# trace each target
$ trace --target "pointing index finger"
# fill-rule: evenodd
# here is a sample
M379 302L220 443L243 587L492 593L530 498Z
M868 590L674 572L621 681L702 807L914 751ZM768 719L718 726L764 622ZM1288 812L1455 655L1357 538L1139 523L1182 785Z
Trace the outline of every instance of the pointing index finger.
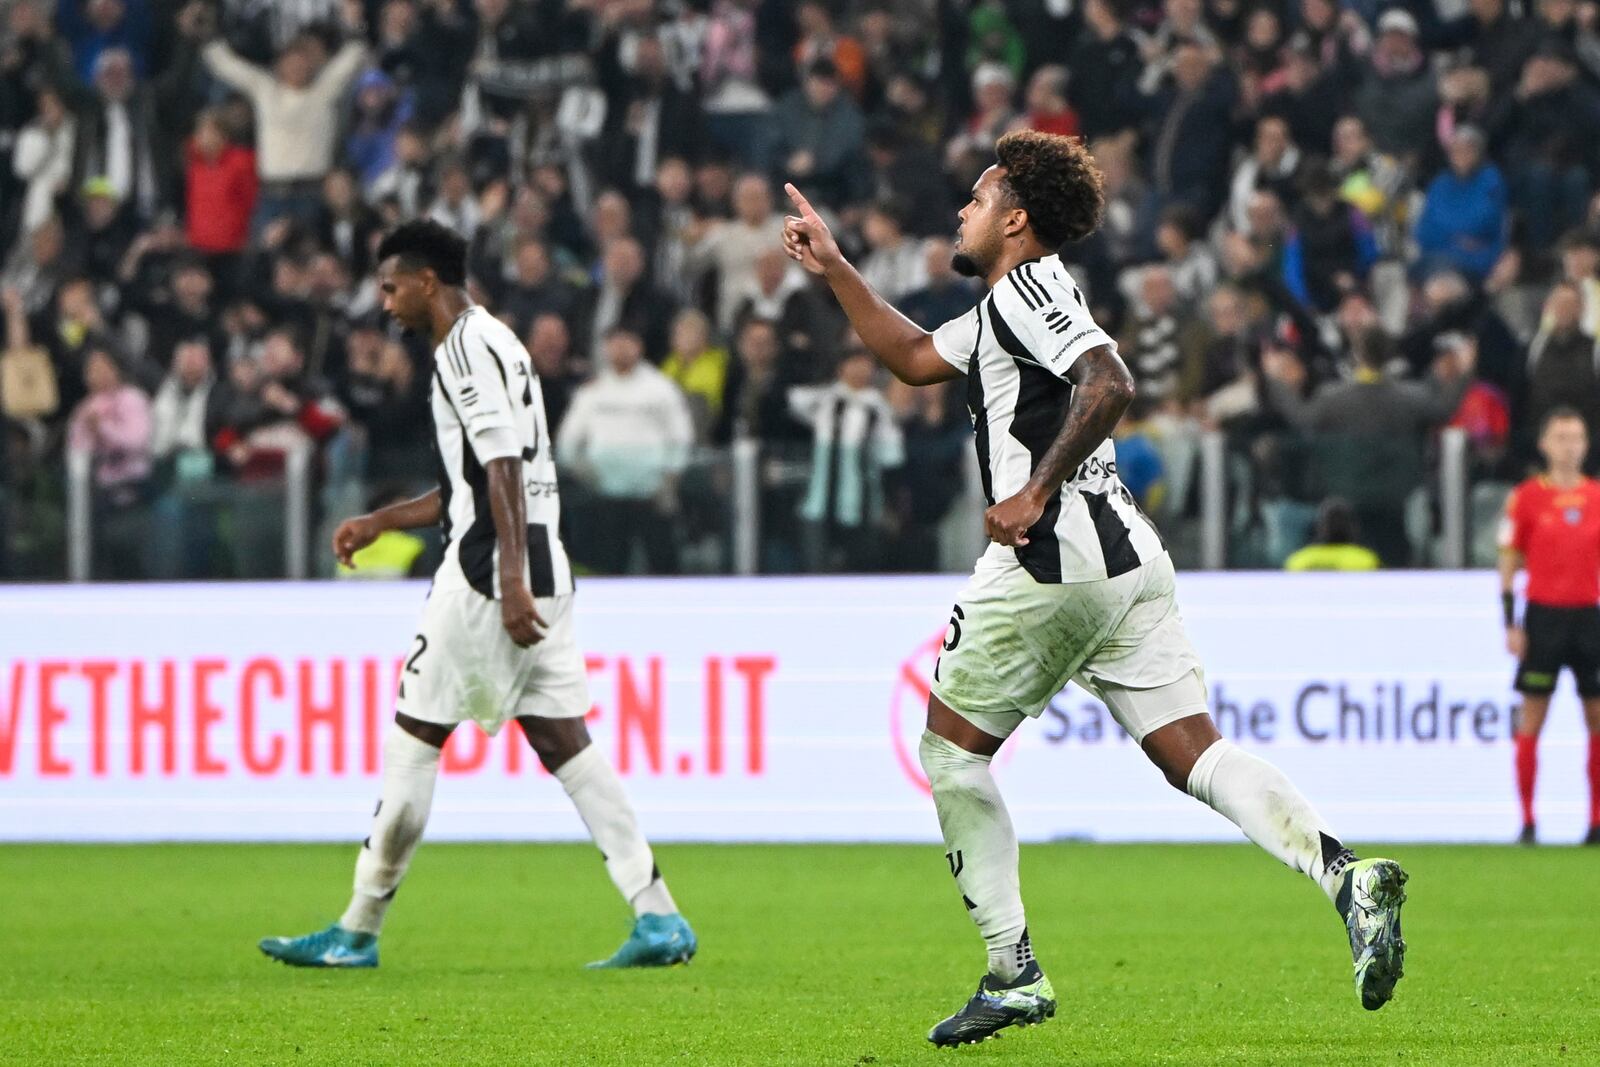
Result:
M816 217L816 213L808 201L792 183L785 183L785 190L792 202L806 218Z

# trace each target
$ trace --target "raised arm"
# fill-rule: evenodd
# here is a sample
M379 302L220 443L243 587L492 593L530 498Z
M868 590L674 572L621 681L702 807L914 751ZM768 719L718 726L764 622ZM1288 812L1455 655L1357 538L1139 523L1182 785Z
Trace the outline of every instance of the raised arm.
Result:
M1066 371L1066 378L1074 385L1061 430L1037 465L1028 483L1015 495L994 505L985 512L985 531L994 542L1011 547L1029 544L1027 532L1040 518L1047 503L1072 473L1107 439L1135 395L1134 380L1124 363L1112 348L1102 344L1081 354Z
M900 380L910 385L926 385L951 380L960 373L937 353L930 334L901 314L868 285L841 253L828 227L805 198L791 183L784 186L799 215L785 217L783 236L785 252L811 274L825 278L857 334L878 360Z
M270 73L242 58L224 40L216 39L207 44L202 51L204 62L215 77L248 96L254 100L271 89L274 79Z

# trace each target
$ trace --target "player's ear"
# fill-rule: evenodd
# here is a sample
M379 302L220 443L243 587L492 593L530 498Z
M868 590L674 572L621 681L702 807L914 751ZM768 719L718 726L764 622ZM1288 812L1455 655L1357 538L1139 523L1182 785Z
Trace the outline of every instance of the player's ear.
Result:
M1003 224L1003 231L1005 238L1020 237L1028 227L1029 223L1028 213L1024 208L1014 207L1009 211Z

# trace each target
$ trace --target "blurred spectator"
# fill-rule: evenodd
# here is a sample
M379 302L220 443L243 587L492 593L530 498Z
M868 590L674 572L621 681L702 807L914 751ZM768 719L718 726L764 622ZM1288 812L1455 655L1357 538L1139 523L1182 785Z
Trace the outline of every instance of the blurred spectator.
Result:
M923 286L908 293L897 302L897 307L912 321L926 330L933 331L946 322L964 314L978 301L974 289L952 268L954 243L946 238L929 238L922 242L923 270L926 280Z
M540 382L546 417L552 439L557 436L573 396L583 381L582 367L588 362L576 360L572 351L570 334L564 317L552 312L544 312L534 318L527 333L526 346Z
M1068 86L1068 98L1079 116L1083 135L1093 141L1137 125L1142 107L1137 83L1142 65L1137 44L1125 26L1116 0L1087 0L1083 6L1084 28L1073 42L1067 66L1073 74Z
M572 521L583 532L572 541L578 559L606 574L629 573L635 543L643 550L648 573L669 574L678 570L674 517L678 509L677 482L685 467L694 435L689 407L675 384L645 360L642 339L635 333L618 326L609 330L604 339L604 370L577 391L561 425L556 444L558 458L586 488Z
M258 188L255 155L252 149L231 143L217 112L206 112L200 117L186 151L186 239L192 249L211 256L232 257L243 251L249 236L249 224L254 211Z
M764 171L769 164L772 140L765 122L773 102L761 82L755 11L759 0L714 0L706 23L700 79L709 135L723 150L732 154L742 166Z
M1138 387L1138 396L1155 404L1189 399L1198 387L1200 375L1198 329L1183 308L1169 268L1154 264L1141 271L1136 313L1124 355Z
M818 60L807 68L802 86L788 93L774 109L775 160L785 178L803 185L827 205L847 202L859 195L866 171L862 163L865 127L858 107L841 86L837 70L831 60Z
M1176 43L1169 84L1145 104L1154 119L1150 133L1150 162L1156 192L1168 203L1185 203L1209 219L1221 203L1231 146L1229 136L1235 93L1230 75L1215 69L1212 53L1197 40L1185 39Z
M260 361L240 360L232 365L226 387L214 391L212 407L213 447L224 457L238 481L253 482L281 476L288 452L327 441L345 422L344 412L324 394L321 385L306 378L303 347L290 328L275 328L267 333Z
M127 311L141 316L145 329L144 362L153 365L157 374L164 373L171 365L177 345L182 341L203 336L215 351L224 343L219 330L219 313L213 303L214 281L209 271L198 259L186 258L173 265L166 284L157 288L129 288Z
M1563 236L1559 246L1562 279L1575 285L1581 294L1583 307L1582 328L1588 335L1600 337L1600 237L1588 229L1576 229Z
M515 257L515 274L511 282L503 287L499 300L500 310L511 318L514 329L520 334L525 333L536 318L545 314L568 315L576 305L578 297L572 287L556 274L546 243L534 238L527 238L518 245Z
M413 117L414 107L412 95L403 91L388 74L377 68L363 73L355 83L355 110L345 148L345 157L363 184L371 184L396 164L396 144L405 125Z
M1069 103L1067 94L1069 77L1067 68L1059 65L1049 65L1039 68L1030 78L1025 95L1025 110L1019 121L1020 127L1067 136L1079 136L1079 118Z
M58 29L72 47L74 65L79 79L90 81L100 59L107 51L118 50L127 53L131 73L143 76L148 68L151 31L149 0L59 0L55 11Z
M210 441L206 432L206 414L215 379L211 349L205 337L193 337L178 344L173 354L171 367L156 393L151 408L152 430L150 452L156 462L171 462L177 467L180 480L186 480L197 472L208 477L211 471Z
M1472 126L1456 129L1449 146L1449 168L1435 177L1428 187L1423 208L1416 225L1415 236L1425 268L1453 268L1475 282L1483 282L1505 249L1507 224L1507 192L1497 166L1485 159L1483 134Z
M644 345L646 358L657 363L665 356L670 322L676 310L674 301L646 279L644 254L638 242L631 237L613 239L604 250L599 284L589 289L577 313L579 343L591 353L597 363L601 362L601 349L609 347L607 337L613 330L622 329L639 338Z
M1159 512L1166 490L1164 464L1160 452L1152 440L1153 432L1149 420L1152 405L1137 397L1113 431L1115 455L1119 478L1141 508L1150 513Z
M1580 79L1576 56L1564 42L1549 40L1527 59L1514 92L1504 92L1489 122L1489 135L1507 166L1512 198L1523 220L1522 247L1542 255L1549 252L1561 234L1581 222L1594 176L1600 173L1600 148L1588 131L1600 126L1600 96ZM1503 0L1476 0L1497 5Z
M875 361L859 339L852 339L839 364L837 380L829 386L794 386L789 395L792 414L811 427L814 439L810 483L799 512L806 525L806 551L809 571L860 572L881 568L886 534L886 474L904 463L904 437L884 394L874 385Z
M172 167L172 160L165 158L166 143L161 137L161 102L152 88L137 83L132 58L123 48L109 48L101 52L95 62L91 94L79 105L74 142L74 172L79 178L104 177L117 200L134 205L142 218L153 215L159 196L168 183L163 177Z
M997 62L986 62L977 66L972 75L973 111L946 147L946 164L958 186L968 188L992 159L994 142L1012 127L1016 117L1012 99L1016 91L1015 74L1008 66Z
M1474 478L1493 478L1502 474L1510 439L1511 413L1509 399L1503 390L1490 382L1479 379L1470 383L1448 426L1463 430L1467 436L1470 460L1470 475ZM1471 335L1460 333L1445 333L1434 339L1435 352L1457 357L1441 362L1440 367L1447 378L1464 373L1476 360L1476 341Z
M1301 396L1307 373L1299 361L1280 349L1263 356L1263 368L1275 407L1299 430L1326 438L1324 461L1332 465L1353 456L1354 464L1328 480L1339 487L1367 476L1374 465L1394 480L1380 487L1368 482L1369 498L1353 501L1370 545L1388 565L1408 566L1411 553L1404 517L1411 465L1419 466L1423 434L1452 418L1472 379L1471 366L1463 363L1475 356L1470 348L1440 354L1433 377L1427 385L1395 379L1386 369L1393 349L1375 326L1358 338L1354 353L1358 364L1353 380L1324 383L1308 401Z
M1380 250L1388 255L1403 254L1406 174L1394 159L1378 151L1373 144L1361 119L1352 114L1340 118L1334 127L1330 168L1340 184L1340 196L1361 211L1373 223Z
M419 387L418 375L404 344L397 338L385 338L374 319L363 319L353 326L346 343L346 364L336 394L366 450L365 476L374 479L396 479L414 475L418 467L426 461L427 448L419 443L413 427L429 419L425 388Z
M366 48L359 36L365 29L359 22L361 4L341 6L352 38L319 69L320 48L307 36L296 37L278 54L271 72L242 59L224 40L214 40L203 49L205 62L215 76L247 96L254 108L259 172L262 185L255 222L258 228L285 214L309 220L319 194L318 184L333 164L340 100L366 58Z
M1191 306L1196 305L1216 284L1219 272L1216 260L1202 238L1201 221L1196 212L1186 204L1177 204L1164 211L1155 231L1155 244L1162 258L1177 297Z
M20 224L23 232L32 233L52 215L55 198L65 191L71 179L76 148L76 121L68 111L62 95L52 88L46 87L36 95L36 116L18 133L12 153L12 167L18 179L26 184Z
M1281 117L1287 124L1291 141L1309 153L1324 154L1330 151L1334 127L1339 119L1344 72L1336 65L1324 66L1312 38L1303 31L1295 34L1283 51L1283 65L1279 74L1264 80L1263 89L1265 93L1260 106L1260 114Z
M1549 412L1557 407L1572 407L1581 414L1592 434L1600 430L1600 354L1595 339L1582 330L1582 298L1577 287L1569 282L1559 282L1551 290L1544 304L1541 328L1527 349L1527 402L1519 420L1523 431L1522 451L1530 460L1534 455L1532 444L1538 427Z
M917 388L894 382L891 393L904 440L904 464L897 479L893 546L880 557L880 566L910 572L934 572L941 568L941 525L962 495L965 465L971 446L969 428L964 409L952 394L953 383Z
M1432 72L1428 69L1427 58L1418 46L1418 27L1414 16L1401 8L1390 8L1378 19L1376 40L1352 99L1355 113L1362 121L1378 150L1414 164L1434 122L1438 99Z
M742 300L752 295L756 261L763 253L780 247L781 216L774 212L771 193L767 181L757 174L745 174L738 179L733 188L734 218L725 220L708 220L690 228L687 233L690 269L715 271L717 291L717 326L725 330L731 328L736 310Z
M1333 174L1320 162L1307 169L1301 180L1302 201L1292 215L1292 228L1285 246L1284 281L1290 292L1303 304L1325 314L1335 309L1342 295L1363 285L1379 253L1371 226L1357 208L1340 199Z
M793 419L789 409L788 389L792 382L786 381L777 326L769 320L752 317L743 320L736 334L735 353L738 360L732 378L727 406L733 437L757 439L768 444L789 444L808 438L807 430ZM785 521L792 518L792 513L784 517Z
M734 315L736 327L753 317L771 322L779 332L783 347L792 358L817 362L831 359L834 349L833 342L843 327L843 317L832 298L817 296L810 283L809 276L796 269L778 246L763 251L756 260L754 270L755 287L736 309Z
M902 297L924 285L927 280L925 256L920 243L904 234L900 205L892 203L878 203L868 210L862 227L868 250L860 264L860 274L886 301L898 304Z
M1367 571L1379 569L1381 565L1378 555L1359 543L1358 524L1356 514L1348 501L1332 496L1319 505L1312 542L1291 554L1283 564L1286 571Z
M1257 120L1252 153L1236 169L1232 178L1229 205L1229 221L1234 229L1245 232L1250 228L1247 211L1254 193L1270 189L1287 207L1295 204L1301 159L1300 149L1292 142L1288 122L1280 117L1269 115Z
M907 232L916 236L947 235L953 231L954 205L937 156L927 145L911 140L895 124L879 121L869 132L866 145L873 181L871 196L874 201L880 203L896 200L904 205L901 221Z
M372 268L371 255L375 237L381 228L376 214L360 197L360 188L353 173L345 168L334 168L322 181L322 199L316 219L315 230L319 246L336 254L355 277L364 277Z
M714 438L725 440L729 434L717 431L723 420L730 370L729 354L725 348L713 345L710 320L702 312L692 308L679 312L672 326L671 349L661 367L662 373L681 388L690 406L698 442Z
M849 35L840 33L835 26L832 13L821 0L803 0L795 6L795 20L800 34L793 53L796 66L804 70L819 62L827 62L837 71L839 80L855 98L861 99L866 86L866 57L860 41Z
M1471 0L1467 13L1441 27L1436 35L1436 45L1446 47L1466 46L1474 66L1484 70L1490 77L1492 89L1497 96L1508 91L1516 80L1524 62L1538 43L1539 30L1530 20L1516 16L1508 8L1507 0Z
M59 203L68 246L76 250L77 265L99 290L114 292L119 266L137 231L136 220L131 210L117 199L109 182L103 178L91 178L83 183L74 198L63 198Z
M607 116L600 142L599 174L603 182L631 193L655 183L659 163L666 156L690 160L700 155L706 122L695 96L672 81L661 39L653 34L636 37L627 61L620 55L610 60L611 74L609 84L602 83L607 92Z
M152 422L148 397L139 389L126 381L115 355L105 346L92 346L84 362L84 379L87 395L74 407L69 424L69 447L74 451L89 453L92 463L94 485L101 500L110 507L127 507L139 501L151 471Z

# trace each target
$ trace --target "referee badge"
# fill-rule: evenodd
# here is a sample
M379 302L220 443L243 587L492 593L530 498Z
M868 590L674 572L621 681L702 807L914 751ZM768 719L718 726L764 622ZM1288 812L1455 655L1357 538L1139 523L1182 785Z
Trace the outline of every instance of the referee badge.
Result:
M1569 525L1578 525L1582 520L1582 509L1577 507L1569 507L1564 510L1563 515L1565 522Z

